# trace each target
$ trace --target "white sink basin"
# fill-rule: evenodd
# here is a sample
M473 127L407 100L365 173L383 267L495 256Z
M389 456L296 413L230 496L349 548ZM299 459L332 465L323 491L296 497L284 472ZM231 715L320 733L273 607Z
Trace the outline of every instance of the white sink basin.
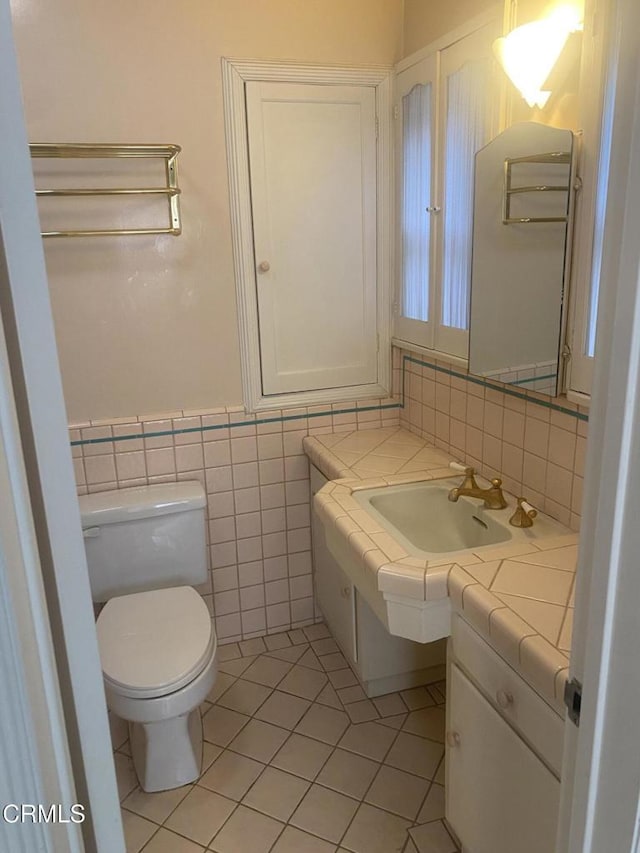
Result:
M510 526L509 520L515 509L515 499L507 494L508 506L501 510L487 510L481 500L461 496L457 502L448 501L450 489L460 485L460 477L428 481L411 484L360 490L353 493L354 499L386 529L412 555L433 559L465 550L477 550L510 542L530 542L540 538L568 533L567 527L539 513L532 527L523 529Z

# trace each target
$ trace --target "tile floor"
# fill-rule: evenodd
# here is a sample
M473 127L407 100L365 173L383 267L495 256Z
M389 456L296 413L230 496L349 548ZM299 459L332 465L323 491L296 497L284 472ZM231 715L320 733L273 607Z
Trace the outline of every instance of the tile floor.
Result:
M166 792L147 795L138 788L130 757L125 723L114 718L111 723L128 853L330 853L457 853L458 848L444 825L444 684L431 685L368 700L324 624L316 626L219 648L218 680L202 709L204 733L204 771L197 784Z

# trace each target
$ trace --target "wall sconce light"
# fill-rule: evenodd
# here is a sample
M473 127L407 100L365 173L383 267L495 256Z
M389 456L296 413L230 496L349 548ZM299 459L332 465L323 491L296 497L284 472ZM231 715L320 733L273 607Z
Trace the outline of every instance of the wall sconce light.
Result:
M497 39L493 45L494 53L507 75L522 95L530 107L544 108L551 94L547 81L572 34L582 30L581 14L575 5L563 5L558 7L547 17L515 28L506 37Z

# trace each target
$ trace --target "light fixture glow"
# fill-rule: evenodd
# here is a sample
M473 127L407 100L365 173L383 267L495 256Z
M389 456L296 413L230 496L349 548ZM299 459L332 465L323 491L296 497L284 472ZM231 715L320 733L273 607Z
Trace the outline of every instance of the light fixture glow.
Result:
M543 90L543 86L564 48L570 34L581 28L580 13L575 6L563 5L556 8L547 18L529 23L516 28L505 37L497 40L492 47L504 70L526 101L529 106L543 108L552 92Z

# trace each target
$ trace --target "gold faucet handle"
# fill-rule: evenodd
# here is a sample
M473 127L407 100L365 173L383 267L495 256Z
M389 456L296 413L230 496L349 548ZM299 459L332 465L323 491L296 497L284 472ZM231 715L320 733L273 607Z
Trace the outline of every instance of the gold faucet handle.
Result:
M465 479L459 488L464 489L477 489L478 487L475 477L475 469L472 467L466 466L460 463L455 462L451 462L449 467L454 470L464 473Z
M538 514L536 509L528 503L524 497L517 497L517 507L513 515L510 519L510 524L516 527L525 528L533 526L533 520Z

